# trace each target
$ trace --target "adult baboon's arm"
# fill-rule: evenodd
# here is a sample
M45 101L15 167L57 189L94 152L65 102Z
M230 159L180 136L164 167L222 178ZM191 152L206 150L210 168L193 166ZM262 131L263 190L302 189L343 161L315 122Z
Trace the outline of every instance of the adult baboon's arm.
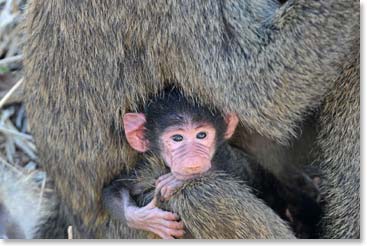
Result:
M172 197L168 203L171 210L178 213L188 232L192 234L193 238L200 239L290 239L295 238L287 224L259 199L254 196L246 185L237 181L226 174L213 172L194 180L189 181Z

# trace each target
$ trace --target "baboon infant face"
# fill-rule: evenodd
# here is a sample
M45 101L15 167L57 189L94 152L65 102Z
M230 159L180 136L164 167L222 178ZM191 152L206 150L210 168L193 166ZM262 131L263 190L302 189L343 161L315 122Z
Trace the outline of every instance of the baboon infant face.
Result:
M208 171L211 167L211 161L215 152L216 144L216 131L212 124L203 122L198 123L196 122L191 122L180 125L175 125L168 128L164 131L160 138L160 147L162 151L162 156L167 165L171 170L172 173L179 179L189 179L196 175Z
M214 120L210 121L202 117L200 120L194 120L193 112L180 115L176 115L179 121L164 121L165 126L160 125L160 130L146 128L146 116L142 113L128 113L124 115L123 120L126 137L131 147L140 152L152 151L163 159L175 177L180 180L186 180L201 174L209 170L212 165L212 160L219 142L223 142L231 137L238 123L238 117L234 114L227 114L223 120L223 128L220 132L216 126ZM145 135L153 135L154 141L149 141Z
M171 174L178 180L186 180L192 178L208 171L212 166L212 159L216 151L217 147L226 142L233 134L238 124L239 120L236 114L232 112L224 114L216 108L198 104L195 100L189 100L178 89L170 89L151 99L144 109L144 113L126 113L123 117L123 122L126 138L131 147L140 152L150 151L165 161L166 166L170 168Z

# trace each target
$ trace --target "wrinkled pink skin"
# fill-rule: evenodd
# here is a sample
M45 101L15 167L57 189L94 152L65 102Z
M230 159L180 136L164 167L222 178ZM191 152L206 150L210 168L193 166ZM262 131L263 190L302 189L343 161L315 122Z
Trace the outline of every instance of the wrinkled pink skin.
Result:
M211 168L211 161L215 151L216 143L216 131L212 124L206 123L194 123L190 123L168 128L163 132L160 138L162 156L167 166L170 168L171 172L158 178L156 182L156 192L160 192L162 200L169 200L177 189L182 185L185 180L191 179L207 171ZM165 239L181 238L184 234L184 226L176 214L162 210L156 207L156 197L149 204L141 208L130 205L126 202L123 207L128 226L133 228L152 232ZM127 140L134 149L140 152L146 152L149 148L149 143L143 137L144 133L145 115L141 113L126 113L123 120ZM238 118L234 113L226 115L227 126L227 130L225 134L225 139L229 139L233 134L238 123ZM177 135L183 136L181 141L174 141L173 136ZM124 201L129 201L130 197L127 191L124 195ZM198 133L206 133L205 138L198 138Z
M173 175L180 180L186 180L206 172L211 168L211 160L215 152L216 132L214 127L208 123L194 123L192 124L187 124L179 126L170 127L164 131L160 138L162 156L166 164L170 169ZM182 141L177 142L171 138L176 135L179 135L183 137ZM196 136L201 133L205 133L206 134L205 138L200 139Z
M175 191L182 185L184 180L191 179L207 171L211 168L211 160L215 152L216 134L215 128L210 123L194 123L171 127L165 130L160 139L162 152L162 156L167 166L171 169L171 173L161 176L156 183L156 190L160 192L162 200L169 200ZM177 142L171 138L176 135L182 136L182 141ZM206 134L205 138L200 139L196 136L200 133L204 133Z
M161 201L165 201L164 200L168 201L172 196L182 185L184 181L184 180L177 179L172 173L168 173L168 174L163 175L157 179L156 184L156 189L159 193L160 192L161 197Z
M123 195L123 202L124 200L123 209L125 214L125 218L129 227L154 233L163 239L170 239L179 238L183 236L185 232L183 222L179 221L179 216L175 213L164 211L160 209L156 206L156 197L150 203L143 207L138 207L134 205L128 205L128 203L130 196L126 189Z

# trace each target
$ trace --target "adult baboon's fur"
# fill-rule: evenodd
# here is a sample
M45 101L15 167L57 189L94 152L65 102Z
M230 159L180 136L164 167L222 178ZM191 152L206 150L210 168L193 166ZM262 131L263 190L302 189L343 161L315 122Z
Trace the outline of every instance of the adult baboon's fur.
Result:
M317 198L318 193L316 188L312 190L294 184L300 180L293 180L292 186L288 187L279 182L276 178L256 163L246 153L225 143L217 149L217 153L212 160L213 169L210 173L193 181L188 181L168 203L160 203L159 206L163 209L177 213L185 223L185 238L205 238L209 239L220 238L294 238L293 234L298 237L305 238L316 238L318 234L318 224L321 213ZM128 173L124 172L103 189L103 201L112 218L116 218L124 221L121 209L122 197L122 190L127 189L139 207L145 206L152 200L156 190L156 180L161 176L171 171L161 160L152 153L141 155L135 168ZM290 220L287 216L287 208L292 218L289 226L279 218ZM158 203L160 194L156 194ZM263 216L269 217L264 221ZM293 233L288 230L290 226ZM308 172L302 174L308 176ZM204 222L210 222L206 226ZM258 216L257 220L254 216Z
M343 71L331 90L328 93L320 115L320 132L318 142L323 150L320 155L321 167L327 180L323 182L325 185L321 187L326 204L325 211L328 216L325 219L323 224L326 232L333 232L337 235L348 235L355 238L359 237L360 219L360 198L359 194L360 180L360 88L359 80L360 76L360 63L359 50L356 49L343 68ZM331 139L330 136L336 136L336 139Z
M34 179L36 173L27 174L11 166L7 166L2 162L0 160L0 238L6 236L10 239L29 239L38 237L38 231L46 226L46 221L53 215L56 208L55 197L53 191L47 188L42 191L41 187L39 187Z
M186 181L183 185L173 196L168 202L160 202L158 193L158 206L167 211L172 211L178 214L185 225L185 233L184 238L207 239L273 239L277 238L288 239L295 238L287 223L284 221L262 201L256 197L246 183L240 181L231 174L224 170L216 169L218 170L208 172L200 177L193 180ZM132 171L132 175L125 178L127 179L117 179L114 186L105 188L114 193L118 194L121 188L119 183L128 187L130 186L139 206L145 206L152 200L155 193L155 181L161 176L169 172L163 162L158 158L154 156L148 156L148 158L144 159L136 169ZM243 176L250 176L246 178L251 184L253 177L250 177L253 171L247 161L243 159L245 167L240 167L244 173ZM147 238L158 238L155 234L146 232L141 234ZM225 149L225 155L234 161L235 153L226 153L230 150Z
M333 0L316 1L304 0L291 0L281 5L271 0L249 1L157 1L33 0L28 7L27 25L28 41L25 48L26 90L28 116L45 169L54 180L63 212L68 215L68 223L73 224L76 237L110 238L123 237L132 230L108 217L101 205L101 188L124 168L133 168L134 154L125 142L121 125L121 115L139 107L150 94L158 92L171 80L188 95L224 110L237 112L243 127L279 144L290 143L297 135L300 124L311 111L321 111L317 143L320 147L320 158L329 182L322 188L329 195L323 238L359 238L359 205L354 204L359 198L359 158L358 154L359 116L349 117L350 112L359 112L359 74L342 71L357 69L358 65L353 57L359 55L359 3L355 1ZM339 187L349 180L354 192L346 192ZM356 103L349 102L346 98L353 98ZM271 169L272 164L262 163Z

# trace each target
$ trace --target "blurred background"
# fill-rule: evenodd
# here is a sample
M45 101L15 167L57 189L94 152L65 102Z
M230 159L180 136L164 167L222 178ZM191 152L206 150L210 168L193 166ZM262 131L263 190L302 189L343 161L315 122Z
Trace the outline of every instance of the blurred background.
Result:
M27 2L26 0L0 0L0 163L18 172L22 173L26 176L31 175L40 186L44 185L46 178L46 174L41 169L38 164L37 152L30 129L27 123L26 113L22 95L23 75L23 69L22 60L23 62L22 48L26 38L23 32L24 14Z

